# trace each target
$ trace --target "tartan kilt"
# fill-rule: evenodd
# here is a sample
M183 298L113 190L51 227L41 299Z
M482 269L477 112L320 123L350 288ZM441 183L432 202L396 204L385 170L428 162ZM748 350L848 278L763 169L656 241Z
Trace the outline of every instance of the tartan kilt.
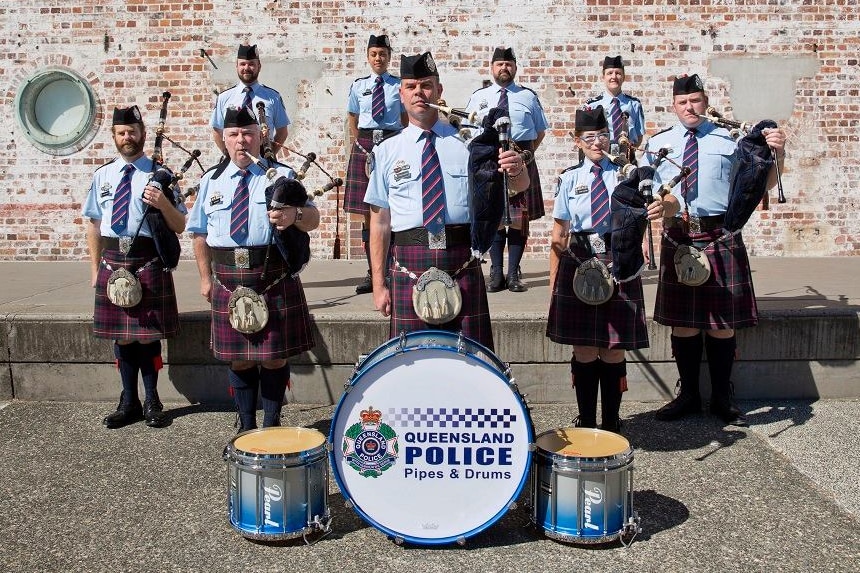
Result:
M357 142L368 151L372 150L373 144L372 138L359 136L353 144L348 163L343 203L343 207L346 212L366 215L370 213L369 205L363 201L369 182L365 169L367 154L358 147Z
M722 235L722 229L710 232L687 235L677 228L671 228L664 231L660 253L660 273L654 315L654 320L662 325L712 330L731 329L755 326L758 321L757 308L748 256L741 234L737 234L708 248L705 252L711 267L711 275L705 283L697 287L683 285L678 281L673 260L677 249L667 238L667 234L679 244L692 244L701 249Z
M415 313L412 301L412 294L415 281L404 272L395 269L400 267L392 266L390 291L391 301L390 338L398 337L401 331L410 332L420 330L437 329L455 332L462 332L465 336L493 350L494 345L485 283L479 260L475 259L455 278L461 290L463 305L460 313L453 321L440 325L430 325L422 321ZM392 246L394 260L417 276L434 266L452 275L471 257L470 247L466 245L451 247L447 249L431 250L423 246Z
M93 333L95 337L116 340L152 341L173 337L178 333L180 326L173 278L172 273L164 270L162 263L153 247L145 250L140 256L124 256L117 250L105 250L102 254L102 260L98 272L95 293ZM107 295L108 280L113 271L104 266L109 265L115 270L122 267L133 273L155 258L157 259L153 264L136 276L142 286L142 298L140 303L134 307L128 308L119 307L111 303Z
M553 341L560 344L629 350L647 348L649 344L645 313L643 288L640 276L626 283L616 284L615 292L610 300L600 305L589 305L578 299L573 291L573 279L579 263L566 251L560 258L551 300L546 335ZM586 250L578 247L572 247L573 252L583 261L591 257ZM597 257L605 264L611 263L611 252Z
M248 269L242 269L227 265L213 264L217 281L213 283L212 301L212 320L211 333L213 354L217 359L225 361L259 361L289 358L312 348L315 344L310 317L300 278L287 276L262 296L264 289L288 270L284 262L278 256L269 260L266 281L260 281L261 266ZM228 304L232 291L241 286L247 286L266 299L269 317L266 327L254 334L244 334L232 328L229 321Z
M516 195L510 199L511 215L512 221L516 222L521 220L524 208L528 211L528 220L531 221L542 218L545 214L544 202L541 187L539 172L536 161L532 161L527 167L530 180L530 185L528 189ZM534 146L533 141L525 141L516 143L522 149L533 150Z

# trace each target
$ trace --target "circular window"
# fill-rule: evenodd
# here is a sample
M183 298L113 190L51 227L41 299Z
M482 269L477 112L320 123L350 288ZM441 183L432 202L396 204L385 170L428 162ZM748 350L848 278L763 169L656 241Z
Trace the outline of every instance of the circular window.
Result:
M96 124L97 108L96 97L89 83L71 70L53 67L40 70L26 79L18 89L15 100L16 115L27 139L37 148L52 155L67 155L80 150L92 140L99 128Z

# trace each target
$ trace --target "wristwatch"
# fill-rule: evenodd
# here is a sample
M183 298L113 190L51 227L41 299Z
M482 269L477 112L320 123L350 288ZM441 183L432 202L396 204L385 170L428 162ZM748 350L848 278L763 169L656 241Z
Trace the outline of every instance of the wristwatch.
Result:
M303 212L301 208L300 207L296 207L296 213L294 223L297 222L301 221L303 217Z

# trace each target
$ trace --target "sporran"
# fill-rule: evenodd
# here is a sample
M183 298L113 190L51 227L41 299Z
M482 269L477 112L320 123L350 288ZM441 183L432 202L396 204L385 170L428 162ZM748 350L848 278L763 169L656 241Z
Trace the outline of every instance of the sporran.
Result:
M107 285L107 295L111 303L122 308L130 308L139 304L142 298L142 287L135 275L124 268L120 268L115 270L109 275Z
M610 300L614 293L614 282L606 265L597 258L593 257L580 264L575 273L573 281L573 290L578 299L587 304L595 306L602 304Z
M676 272L679 282L688 286L699 286L705 283L711 275L711 267L707 257L704 252L690 245L678 245L673 260Z
M462 296L459 285L450 275L436 267L431 267L418 278L417 282L413 287L413 307L418 317L428 324L437 325L449 322L459 314L462 308Z
M248 287L241 286L232 292L228 302L229 320L231 327L237 331L246 334L253 334L263 329L267 324L269 317L269 312L265 301L262 296Z

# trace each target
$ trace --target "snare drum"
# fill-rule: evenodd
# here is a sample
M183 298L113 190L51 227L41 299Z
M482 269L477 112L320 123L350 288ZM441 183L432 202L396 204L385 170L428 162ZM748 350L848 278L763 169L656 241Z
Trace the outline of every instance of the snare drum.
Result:
M231 525L248 539L271 540L288 539L306 535L316 530L327 532L330 528L330 516L327 504L328 467L326 457L325 436L316 430L297 427L272 427L244 432L236 436L224 450L224 458L227 462L228 488L228 511Z
M358 364L334 413L330 435L332 472L347 502L368 524L393 537L395 541L427 545L461 542L489 527L512 507L525 484L530 463L533 434L530 417L507 367L489 349L454 333L436 330L407 333L382 345Z
M563 541L588 544L630 539L639 531L639 518L632 510L632 488L633 452L627 440L620 435L598 429L578 428L560 428L542 433L536 440L536 453L532 466L532 523L543 529L547 537Z

